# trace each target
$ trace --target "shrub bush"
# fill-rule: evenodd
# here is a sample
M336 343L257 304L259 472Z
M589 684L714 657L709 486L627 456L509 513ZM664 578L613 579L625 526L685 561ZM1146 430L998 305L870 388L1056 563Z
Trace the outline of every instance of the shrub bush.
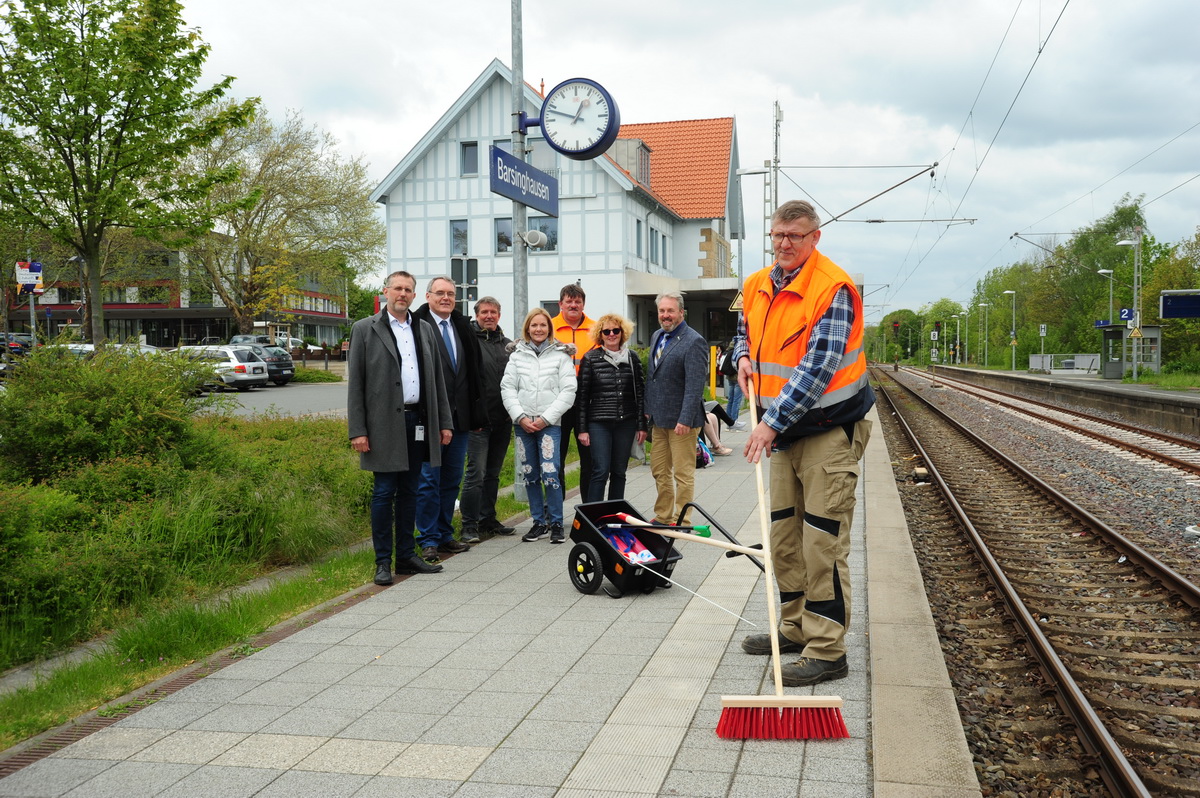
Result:
M114 458L146 456L154 458L169 450L186 460L199 454L203 447L194 434L191 419L208 401L192 397L198 377L193 363L183 358L166 355L133 355L120 348L111 347L81 359L63 347L47 346L25 357L0 395L0 461L7 479L29 479L36 483L86 465Z
M326 371L322 368L310 367L300 367L295 369L292 381L299 383L334 383L343 381L342 376L334 372Z

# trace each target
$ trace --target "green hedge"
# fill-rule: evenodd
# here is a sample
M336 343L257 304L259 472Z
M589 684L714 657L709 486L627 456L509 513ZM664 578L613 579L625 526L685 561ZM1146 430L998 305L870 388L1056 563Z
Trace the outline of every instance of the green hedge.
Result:
M82 360L51 353L29 357L0 393L0 653L0 670L49 654L101 632L149 608L192 602L278 566L310 561L366 536L371 479L348 446L343 421L268 417L251 420L199 413L213 404L191 396L193 379L176 359L105 354Z

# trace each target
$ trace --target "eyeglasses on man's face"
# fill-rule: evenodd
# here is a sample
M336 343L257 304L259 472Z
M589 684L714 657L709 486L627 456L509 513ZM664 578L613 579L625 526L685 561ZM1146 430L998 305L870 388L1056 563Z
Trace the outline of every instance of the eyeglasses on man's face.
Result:
M605 336L611 336L620 335L623 331L619 328L614 329L602 329L601 334Z
M431 295L438 298L453 298L457 295L455 291L437 291L435 292L430 292Z
M816 231L810 231L807 233L770 233L770 238L774 244L782 244L785 239L794 246L800 244L804 239Z

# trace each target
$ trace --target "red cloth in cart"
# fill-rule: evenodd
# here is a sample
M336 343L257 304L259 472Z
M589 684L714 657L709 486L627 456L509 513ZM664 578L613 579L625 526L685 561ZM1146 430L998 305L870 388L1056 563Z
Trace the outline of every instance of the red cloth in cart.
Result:
M647 564L659 561L629 529L608 529L601 532L618 552L631 564Z

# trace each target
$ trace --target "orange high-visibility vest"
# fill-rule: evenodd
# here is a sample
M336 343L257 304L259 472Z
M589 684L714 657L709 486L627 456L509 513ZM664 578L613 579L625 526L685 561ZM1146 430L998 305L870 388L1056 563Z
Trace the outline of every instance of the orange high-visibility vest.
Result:
M572 328L561 313L552 319L552 334L558 341L575 345L574 364L577 376L579 371L581 360L588 351L596 346L591 337L591 331L595 322L584 314L578 328Z
M814 407L827 408L853 398L869 384L863 342L864 328L862 299L853 282L843 270L818 251L814 251L792 282L776 295L770 276L771 267L764 268L747 279L743 293L744 313L755 387L761 406L766 407L778 397L807 352L812 329L828 310L838 290L845 285L851 290L854 318L842 363Z

